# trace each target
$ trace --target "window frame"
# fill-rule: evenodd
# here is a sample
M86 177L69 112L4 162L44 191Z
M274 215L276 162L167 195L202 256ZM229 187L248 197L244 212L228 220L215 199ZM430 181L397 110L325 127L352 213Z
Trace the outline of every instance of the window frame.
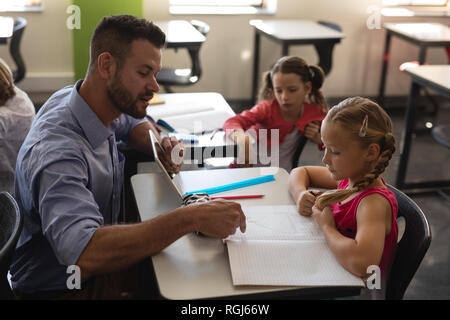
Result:
M44 3L45 0L33 0L39 2L39 4L33 5L27 5L26 2L28 0L6 0L8 3L4 3L5 0L3 0L2 0L3 4L0 4L0 12L41 12L43 11Z
M441 4L437 4L423 3L421 4L413 3L415 0L409 0L409 4L402 3L398 3L404 1L396 0L382 0L382 3L381 3L383 7L445 7L449 4L449 0L442 0L445 2ZM421 0L416 0L418 1L420 1ZM403 0L406 1L408 0ZM435 0L438 1L440 0ZM397 3L392 3L395 2Z
M261 0L261 5L244 5L238 6L230 4L216 4L221 0L216 0L214 5L182 5L183 0L173 0L169 0L169 13L173 15L200 14L198 15L243 15L266 14L268 15L276 13L277 4L277 0ZM199 0L198 2L203 2L203 0ZM227 3L227 0L223 1ZM251 0L247 1L251 3Z

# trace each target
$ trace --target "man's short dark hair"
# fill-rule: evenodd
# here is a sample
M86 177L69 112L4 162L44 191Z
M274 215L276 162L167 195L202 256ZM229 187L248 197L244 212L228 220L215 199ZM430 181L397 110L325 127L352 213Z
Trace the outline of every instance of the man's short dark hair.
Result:
M108 16L103 18L96 28L91 39L90 52L90 64L89 69L96 66L98 56L104 52L109 52L116 60L120 70L128 54L132 41L140 39L146 39L158 48L162 48L165 44L165 34L160 28L149 21L145 19L140 19L134 16L128 15L116 15L114 16Z

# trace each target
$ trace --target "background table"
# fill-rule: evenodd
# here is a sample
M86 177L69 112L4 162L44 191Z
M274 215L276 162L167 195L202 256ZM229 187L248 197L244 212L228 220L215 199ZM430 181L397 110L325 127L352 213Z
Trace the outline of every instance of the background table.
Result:
M200 47L203 42L207 39L188 21L184 20L170 20L168 21L154 21L154 23L162 29L166 35L167 48L189 48Z
M382 68L379 88L378 101L379 104L384 107L385 87L388 63L390 58L390 49L392 36L398 37L404 40L419 46L419 51L418 62L420 65L424 64L426 56L426 51L428 47L443 47L450 46L450 28L444 25L436 23L387 23L383 25L386 31L385 43Z
M310 298L324 298L353 295L359 295L360 287L314 287L310 288L300 287L254 286L233 286L226 247L220 239L199 236L189 233L178 240L158 254L154 255L152 259L157 282L161 296L167 299L196 299L230 297L237 298L281 298L285 297ZM227 183L252 178L271 173L275 174L276 181L236 190L220 193L220 195L265 194L265 198L238 200L243 205L281 205L294 204L288 192L288 174L284 169L272 168L247 168L245 169L222 169L203 171L181 171L182 180L188 183L182 189L197 189L209 184L213 181L220 183ZM151 174L139 174L132 177L131 182L140 215L142 220L147 220L174 209L180 205L179 199L162 174L157 173Z
M411 86L407 105L405 125L402 139L400 159L396 180L396 187L400 189L413 189L449 187L450 181L446 180L438 181L417 181L413 183L405 183L407 167L411 145L412 137L414 130L416 121L417 99L419 93L420 87L426 87L436 91L445 97L450 98L450 65L431 65L429 66L420 66L406 69L405 71L411 75Z
M8 17L0 16L0 44L6 44L8 38L12 37L14 24L14 20L12 17Z
M340 42L344 35L342 32L335 30L317 22L306 20L251 20L250 24L255 28L254 45L253 79L252 86L252 99L256 99L258 82L260 52L260 36L262 35L282 45L282 56L288 55L289 46L294 45L320 45L320 50L318 50L319 58L319 66L321 66L327 75L331 69L332 55L332 50L335 44Z
M181 110L188 107L198 107L208 109L212 107L214 109L208 111L222 111L222 118L214 120L223 124L229 118L235 115L233 110L220 93L210 92L201 92L197 93L181 93L161 94L159 95L166 103L147 107L147 114L157 120L155 116L158 112L170 110ZM211 139L211 133L206 134L199 136L199 143L193 144L184 143L186 149L186 159L194 160L198 160L200 166L204 165L204 160L203 155L208 155L215 156L219 154L228 155L237 153L237 146L229 139L225 139L224 132L219 132ZM165 128L160 128L166 132ZM201 154L201 158L196 156Z

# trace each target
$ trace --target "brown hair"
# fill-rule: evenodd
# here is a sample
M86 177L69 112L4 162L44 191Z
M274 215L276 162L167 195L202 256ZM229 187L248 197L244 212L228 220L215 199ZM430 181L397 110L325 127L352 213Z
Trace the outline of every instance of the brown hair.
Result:
M91 39L90 52L90 61L89 70L94 69L97 65L97 57L104 52L109 52L117 61L119 69L123 66L123 63L128 54L132 41L139 39L146 39L158 48L162 48L165 44L165 34L160 28L149 21L145 19L139 19L130 15L118 15L114 16L108 16L103 18L96 28Z
M380 154L373 170L367 174L350 189L341 189L331 190L324 193L317 198L317 204L319 208L323 208L337 202L344 200L352 194L365 189L382 173L388 165L393 153L395 152L395 140L392 131L392 121L386 112L376 103L366 98L358 97L353 97L346 99L330 109L324 121L331 121L338 124L350 132L353 138L359 142L362 148L366 148L373 143L377 143L380 147ZM367 129L363 135L359 134L365 118L368 119L367 124Z
M2 106L11 98L15 96L14 84L11 71L7 64L0 58L0 106Z
M320 105L324 110L328 110L328 105L320 89L323 84L325 76L321 67L312 65L310 66L301 58L293 56L286 56L279 59L274 65L270 71L266 72L263 76L263 84L260 90L259 96L259 100L265 100L274 99L273 86L272 79L275 73L279 72L284 73L294 73L300 76L302 81L305 83L310 81L312 85L312 89L309 97L312 102Z

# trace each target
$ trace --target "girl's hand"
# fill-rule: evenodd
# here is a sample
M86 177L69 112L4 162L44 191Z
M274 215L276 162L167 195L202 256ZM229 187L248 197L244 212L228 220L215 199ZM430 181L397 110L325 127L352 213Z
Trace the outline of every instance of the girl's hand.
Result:
M315 204L312 208L312 216L318 225L323 229L324 226L335 227L335 222L333 214L330 206L325 207L323 210L320 210Z
M316 197L322 193L323 192L319 191L305 190L299 194L298 198L296 202L297 208L297 210L301 215L305 216L309 216L313 213L312 209L315 204Z
M312 122L306 126L305 131L304 133L306 137L315 143L319 145L322 144L321 135L319 129L320 131L320 126L318 123Z

